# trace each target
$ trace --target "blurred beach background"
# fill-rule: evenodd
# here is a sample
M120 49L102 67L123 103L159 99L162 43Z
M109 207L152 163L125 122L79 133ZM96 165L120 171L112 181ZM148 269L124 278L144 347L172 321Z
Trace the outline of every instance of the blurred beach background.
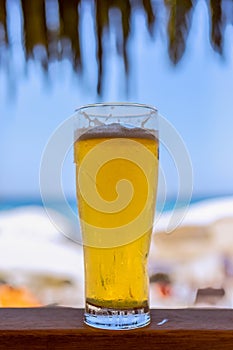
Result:
M17 304L15 294L21 301L24 297L36 305L54 304L76 306L83 306L83 267L81 246L64 236L50 220L43 206L40 189L40 169L42 156L46 146L55 130L70 117L78 106L93 102L124 101L144 103L156 106L160 114L170 122L183 140L189 154L193 171L193 188L189 212L180 227L171 235L163 234L168 214L175 204L179 187L179 177L175 162L165 146L161 144L160 165L167 187L158 192L158 210L162 215L152 241L150 264L152 306L171 307L198 305L217 305L231 307L233 299L232 281L233 273L233 174L232 158L233 102L232 96L233 86L233 0L214 1L195 0L173 1L105 1L9 0L0 2L0 296L0 306ZM61 175L62 189L72 211L76 214L75 181L72 148L65 155ZM63 226L70 227L70 222L56 193L56 187L51 180L48 195L51 209ZM10 292L14 298L8 302ZM182 201L177 205L182 207Z

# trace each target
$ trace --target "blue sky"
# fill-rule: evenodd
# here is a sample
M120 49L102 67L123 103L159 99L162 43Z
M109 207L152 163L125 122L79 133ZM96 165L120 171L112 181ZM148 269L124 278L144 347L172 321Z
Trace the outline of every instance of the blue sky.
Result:
M134 33L129 44L131 55L131 67L128 98L124 93L124 82L122 78L122 63L114 53L110 54L107 65L107 73L105 83L106 91L102 98L98 99L95 90L97 74L93 58L95 54L94 35L90 25L91 17L87 10L82 22L83 30L88 28L89 38L86 42L84 53L84 59L86 70L82 79L75 77L68 62L54 63L50 68L50 85L43 79L39 67L31 61L26 70L23 61L23 53L15 54L14 49L11 58L11 73L0 70L0 193L1 199L20 198L34 198L40 196L39 183L39 168L43 149L56 127L72 114L77 106L98 101L119 101L126 100L155 105L163 116L171 122L183 138L191 158L194 176L194 196L211 196L224 194L233 194L233 172L232 159L233 139L232 135L233 125L233 44L231 38L233 34L232 27L227 28L225 37L226 45L224 61L212 50L208 41L209 31L207 11L204 1L200 1L195 11L192 29L188 39L186 52L180 64L174 69L170 63L167 54L165 33L160 29L153 40L148 35L142 15L138 13L134 21ZM177 182L176 168L166 150L161 150L161 166L165 175L169 197L176 196ZM74 196L74 171L72 161L72 152L70 152L64 162L62 181L66 196ZM6 77L9 73L14 82L14 74L19 77L13 98L9 97L9 86ZM20 37L15 36L15 50L17 49ZM13 9L15 15L17 20L17 9Z

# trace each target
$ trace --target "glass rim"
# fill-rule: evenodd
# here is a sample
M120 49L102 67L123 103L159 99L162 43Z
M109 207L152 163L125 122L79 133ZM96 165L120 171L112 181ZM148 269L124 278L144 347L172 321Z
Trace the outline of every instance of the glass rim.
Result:
M83 105L75 109L75 113L87 112L88 109L93 110L91 109L106 107L106 108L111 107L121 107L126 108L128 107L133 109L140 108L145 110L146 112L134 115L131 115L130 118L136 118L141 117L147 115L148 111L153 112L157 114L159 110L155 107L151 105L132 102L99 102L97 103ZM108 113L99 114L93 113L92 115L97 117L100 118L106 118L107 114ZM125 115L119 116L117 115L113 117L125 118L126 116Z

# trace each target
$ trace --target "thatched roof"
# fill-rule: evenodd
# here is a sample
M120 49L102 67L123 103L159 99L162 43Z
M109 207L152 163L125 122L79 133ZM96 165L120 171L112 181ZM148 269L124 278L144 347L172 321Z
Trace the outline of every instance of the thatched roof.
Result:
M83 3L91 4L96 36L96 55L98 66L98 81L97 90L101 95L104 70L104 63L110 49L107 45L107 39L110 28L115 31L116 45L117 50L124 62L125 71L127 76L129 65L127 46L128 41L132 32L132 20L136 10L144 13L148 31L151 35L155 32L160 12L166 9L166 17L163 24L166 28L168 40L168 53L171 61L176 65L182 57L185 51L186 41L191 27L194 10L199 0L80 0L17 0L21 11L21 26L23 27L24 39L22 43L26 61L30 58L38 60L46 71L51 61L68 58L77 74L83 70L82 57L81 32L78 27L83 15ZM223 48L224 31L227 24L232 22L232 16L228 15L233 12L233 0L206 0L209 9L210 31L210 41L213 49L222 54ZM9 39L9 21L10 1L0 0L0 65L2 56L12 44ZM37 55L35 48L40 44L44 49L43 54ZM114 15L113 9L117 10L119 21L114 21L110 13ZM22 32L22 27L17 29Z

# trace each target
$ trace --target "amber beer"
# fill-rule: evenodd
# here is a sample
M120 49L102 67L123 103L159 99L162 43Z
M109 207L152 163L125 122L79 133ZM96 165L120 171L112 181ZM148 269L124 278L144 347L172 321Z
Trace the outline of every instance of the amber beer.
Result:
M147 262L154 216L158 171L158 140L156 130L135 126L134 121L130 125L122 123L115 122L78 130L74 146L74 157L76 165L76 181L78 208L83 240L85 275L85 295L86 299L85 322L95 327L113 329L123 329L141 327L149 323L150 319L148 302L149 286L147 268Z

